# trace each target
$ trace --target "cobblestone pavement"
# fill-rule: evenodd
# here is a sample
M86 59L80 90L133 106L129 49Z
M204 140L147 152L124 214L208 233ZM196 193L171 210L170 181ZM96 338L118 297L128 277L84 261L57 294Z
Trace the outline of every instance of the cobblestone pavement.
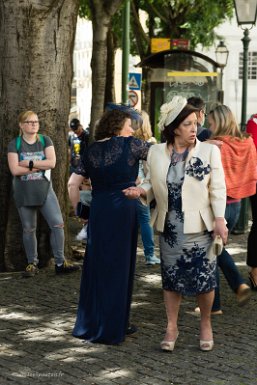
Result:
M31 384L92 385L251 385L257 385L257 293L253 293L250 302L243 308L238 308L235 296L229 288L223 277L221 278L223 307L224 315L213 317L215 344L213 352L201 352L198 347L199 343L199 316L194 312L195 298L183 298L179 321L180 334L173 353L164 353L158 348L165 329L165 314L161 288L160 270L158 266L145 266L142 249L139 242L138 257L132 311L132 322L138 326L138 332L127 338L125 343L119 346L108 346L86 343L71 336L77 306L80 277L80 271L65 277L55 276L53 267L41 270L38 276L27 279L21 278L21 273L4 273L0 275L0 385L10 384L25 385ZM245 250L247 234L230 237L229 249L236 260L243 275L247 280L247 268L245 264ZM82 264L82 258L77 262Z

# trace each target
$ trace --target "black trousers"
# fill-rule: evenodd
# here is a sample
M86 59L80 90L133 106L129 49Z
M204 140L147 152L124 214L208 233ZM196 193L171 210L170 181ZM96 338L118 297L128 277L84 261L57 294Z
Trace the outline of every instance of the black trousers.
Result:
M257 192L256 194L250 197L250 200L252 212L252 224L248 238L247 251L247 265L250 267L257 267Z

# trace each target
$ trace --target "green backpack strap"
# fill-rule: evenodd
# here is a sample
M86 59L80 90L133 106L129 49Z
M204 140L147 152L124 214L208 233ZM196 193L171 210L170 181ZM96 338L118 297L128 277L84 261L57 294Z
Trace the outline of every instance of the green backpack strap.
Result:
M44 149L45 147L45 138L42 134L38 134L39 138L40 141L43 146Z
M19 152L21 147L21 136L17 136L19 137L16 137L16 151Z
M17 136L16 139L16 151L19 152L21 147L21 136ZM38 134L39 138L39 140L43 146L44 149L45 147L45 138L42 134Z

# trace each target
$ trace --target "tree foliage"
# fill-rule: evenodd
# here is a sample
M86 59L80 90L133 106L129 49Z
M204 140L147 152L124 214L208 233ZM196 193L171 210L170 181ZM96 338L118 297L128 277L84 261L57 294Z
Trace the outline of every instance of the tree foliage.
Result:
M172 0L168 1L164 0L132 0L132 9L142 9L147 13L148 17L147 23L148 29L148 33L141 31L137 29L134 35L137 40L140 39L144 41L152 37L184 38L190 40L191 48L194 49L198 43L204 47L208 47L212 45L216 36L213 29L229 18L233 15L233 0L217 0L213 3L208 0ZM141 57L146 55L149 51L149 45L144 52L139 52ZM133 11L133 19L137 16ZM137 24L134 21L133 25Z
M202 0L130 0L131 8L131 29L130 50L132 55L139 55L142 61L150 52L151 37L167 37L172 39L181 38L190 40L190 48L193 49L199 44L206 48L214 44L215 38L221 38L215 35L214 29L228 18L232 17L233 13L233 0L218 0L214 1ZM91 0L80 0L80 16L88 18L93 21L93 28L96 33L97 28L107 28L109 35L112 35L112 44L108 46L109 39L105 39L106 49L97 47L97 58L93 51L92 77L94 84L101 84L101 89L106 96L106 89L104 89L104 83L110 91L110 86L107 82L106 77L99 82L95 76L97 67L95 65L98 60L102 62L110 50L114 51L117 47L121 47L122 43L122 6L125 0L107 0L103 1ZM98 106L92 106L91 115L93 122L99 115L103 107L103 101L107 99L103 97L100 102L100 110L95 111ZM140 10L145 11L146 17L146 29L142 24L140 16ZM110 73L106 64L106 72ZM100 10L96 8L97 2ZM93 90L96 88L93 83ZM104 20L109 20L105 24ZM103 64L100 69L103 70Z
M92 73L92 102L91 111L90 134L92 140L94 136L95 123L99 118L103 111L105 102L105 96L107 77L107 73L108 41L113 41L108 39L108 33L111 29L111 24L113 16L120 8L124 0L81 0L80 15L83 11L87 16L91 18L93 30L93 46L91 63Z
M234 6L232 0L217 0L213 2L206 0L131 0L131 22L132 26L131 33L131 53L138 54L142 57L149 53L150 41L151 37L185 38L190 40L192 50L200 43L203 47L208 47L212 45L216 37L214 29L228 18L232 18ZM121 46L122 26L121 20L122 14L121 9L122 4L112 17L111 29L116 38L118 46ZM91 19L90 0L80 0L80 16ZM143 30L139 16L139 10L145 11L148 16L147 24L148 30L147 32ZM110 0L109 4L113 2Z

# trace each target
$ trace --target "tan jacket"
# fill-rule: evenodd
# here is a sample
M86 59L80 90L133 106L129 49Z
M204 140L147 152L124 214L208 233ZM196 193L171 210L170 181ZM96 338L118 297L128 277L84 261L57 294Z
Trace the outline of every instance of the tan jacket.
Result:
M189 153L186 159L185 176L182 188L182 210L184 213L184 233L197 233L206 229L212 232L214 217L224 217L226 204L226 190L224 174L221 161L220 151L217 146L196 140L196 145ZM141 186L147 193L147 198L145 203L149 204L155 198L156 202L156 206L152 214L151 223L155 226L156 230L162 232L164 228L165 220L168 209L168 190L166 180L170 162L170 154L166 143L153 145L149 151L147 159L147 175ZM202 162L202 166L198 167L196 162Z

